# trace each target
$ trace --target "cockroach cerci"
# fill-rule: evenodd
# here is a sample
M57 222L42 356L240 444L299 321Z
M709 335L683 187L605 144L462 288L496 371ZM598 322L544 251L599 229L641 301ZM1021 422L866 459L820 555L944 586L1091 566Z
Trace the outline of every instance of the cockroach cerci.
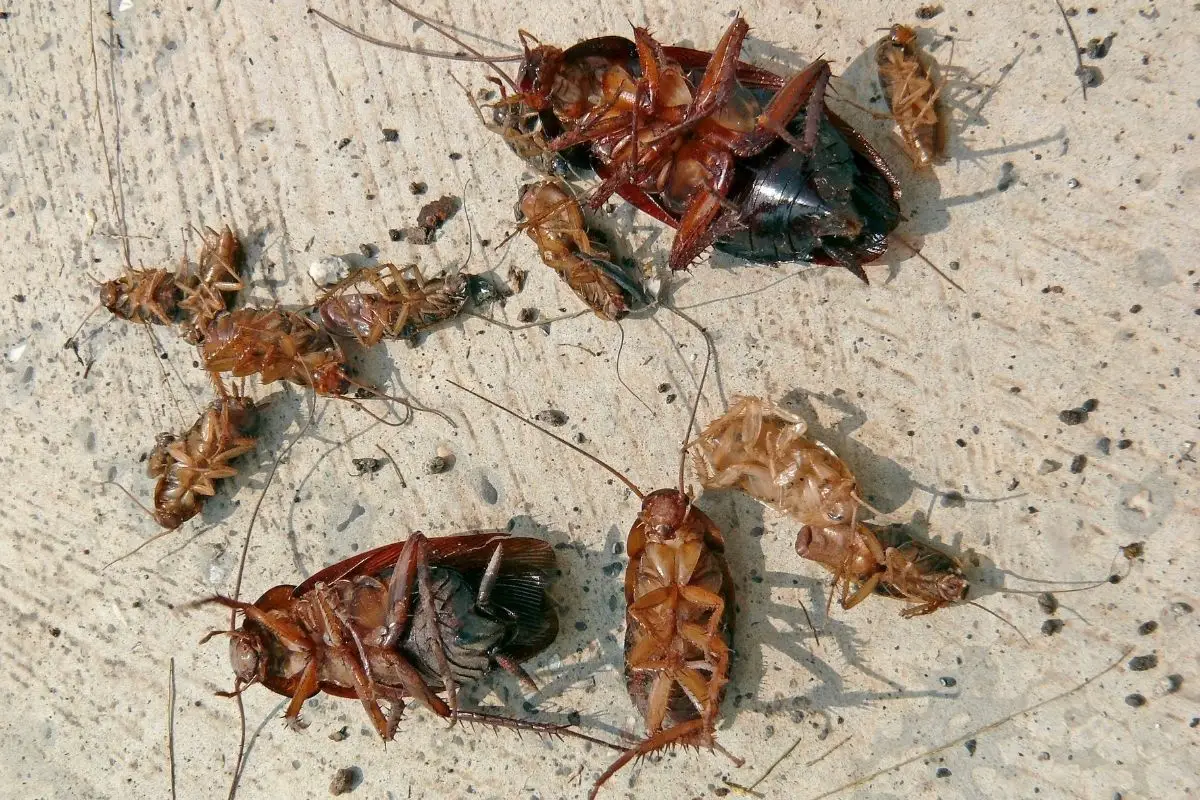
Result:
M866 281L863 265L886 251L888 236L899 222L899 186L883 158L857 132L825 107L824 94L830 75L829 63L819 59L789 79L737 60L749 25L737 16L712 52L660 45L645 28L635 28L634 40L613 36L588 39L564 50L550 45L525 46L516 80L434 21L393 1L393 5L428 25L491 67L514 92L505 101L539 113L544 131L564 131L546 142L552 153L586 145L589 165L603 178L588 203L598 209L615 193L677 231L669 261L672 270L686 269L710 246L749 260L767 263L796 260L844 266ZM427 51L391 45L414 53Z

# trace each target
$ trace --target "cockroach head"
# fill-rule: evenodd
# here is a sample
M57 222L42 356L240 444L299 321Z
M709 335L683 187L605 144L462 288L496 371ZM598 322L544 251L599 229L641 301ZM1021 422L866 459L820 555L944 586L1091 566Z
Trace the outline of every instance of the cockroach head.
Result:
M961 573L954 571L941 576L937 582L937 591L940 597L949 602L961 602L966 601L970 590L970 583Z
M563 62L563 50L552 46L541 45L527 50L518 74L518 86L522 94L522 102L537 112L549 107L551 94Z
M111 312L116 313L119 305L124 295L120 280L110 280L101 284L99 290L99 296L100 302L105 308Z
M910 27L899 24L895 24L890 28L889 37L891 44L898 47L905 47L911 44L915 41L917 35L915 30Z
M682 527L691 509L691 499L685 494L676 489L660 489L649 494L644 498L639 516L639 520L645 528L647 535L658 541L668 541L674 538Z
M266 677L267 657L265 647L258 633L254 631L241 630L229 632L230 640L230 661L238 683L244 685L262 681Z
M313 388L318 395L327 396L344 396L350 392L352 383L345 371L342 364L335 362L330 362L315 370L312 376Z

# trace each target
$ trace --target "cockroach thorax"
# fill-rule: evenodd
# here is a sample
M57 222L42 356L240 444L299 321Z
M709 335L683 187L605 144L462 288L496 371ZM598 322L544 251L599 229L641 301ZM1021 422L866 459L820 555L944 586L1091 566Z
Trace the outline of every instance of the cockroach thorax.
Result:
M252 631L242 631L230 632L230 661L237 679L242 685L260 681L265 678L267 663L265 647L258 634Z
M692 506L692 500L684 493L676 489L661 489L651 493L644 498L639 516L639 520L645 527L648 534L661 541L673 539L683 526Z

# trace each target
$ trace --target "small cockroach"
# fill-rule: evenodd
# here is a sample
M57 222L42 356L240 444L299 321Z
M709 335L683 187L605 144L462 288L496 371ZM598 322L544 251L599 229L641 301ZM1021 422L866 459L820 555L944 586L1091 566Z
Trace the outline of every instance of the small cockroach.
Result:
M239 629L211 631L203 641L218 635L230 636L230 659L235 676L234 696L256 682L290 699L284 718L291 727L299 727L303 702L321 692L360 700L376 732L387 742L394 736L408 697L416 700L441 717L556 735L569 735L612 746L567 727L458 708L457 687L479 680L498 667L513 674L525 687L536 689L521 663L537 655L555 640L559 620L546 592L556 559L551 544L540 539L508 536L505 531L475 531L455 536L429 538L418 532L405 540L360 554L321 570L298 586L282 585L270 589L254 604L216 596L197 602L225 605L245 615Z
M196 269L187 280L184 299L179 302L179 309L184 315L185 328L184 337L193 344L199 344L208 328L217 316L230 308L237 294L244 286L241 280L240 262L242 255L242 244L229 227L225 226L219 234L211 228L205 228Z
M523 186L517 210L526 233L537 245L541 259L561 277L578 297L602 319L616 322L628 314L632 302L645 303L646 299L641 286L628 272L612 262L608 253L593 241L586 230L583 212L576 198L564 184L554 179Z
M422 331L453 318L462 312L471 294L470 285L476 277L460 271L426 280L416 265L401 267L388 263L356 270L321 296L316 303L317 314L325 330L336 336L356 339L362 346L373 346L383 339L413 339Z
M945 120L940 112L939 101L942 87L936 78L933 62L920 48L916 41L917 33L910 27L898 24L891 26L888 34L879 41L876 47L876 66L885 99L899 130L904 149L918 169L927 169L943 160L946 142Z
M805 525L796 536L796 551L801 557L820 563L833 574L841 595L840 601L843 608L850 609L874 593L899 599L911 604L899 613L906 618L928 614L949 605L966 601L970 586L957 559L928 544L913 539L898 525L876 530L861 522L821 528Z
M214 374L228 373L237 378L257 374L264 385L280 380L311 388L320 396L344 396L357 384L347 375L345 354L328 332L299 313L278 308L247 308L222 313L210 324L198 349L205 369Z
M806 436L808 426L798 417L764 398L736 396L725 414L712 421L689 447L698 476L705 489L738 489L807 525L822 527L850 521L860 504L856 481L848 466L826 445Z
M632 760L678 744L719 750L740 765L741 761L724 751L715 740L716 719L728 679L732 652L729 645L734 611L733 582L724 557L724 536L715 523L695 506L683 486L684 463L680 463L679 487L645 493L630 479L600 459L482 395L451 381L453 385L530 425L608 470L641 499L641 507L626 540L629 563L625 578L626 615L625 668L627 691L646 721L647 737L629 748L597 779L589 796L594 799L604 783ZM693 406L688 435L696 414Z

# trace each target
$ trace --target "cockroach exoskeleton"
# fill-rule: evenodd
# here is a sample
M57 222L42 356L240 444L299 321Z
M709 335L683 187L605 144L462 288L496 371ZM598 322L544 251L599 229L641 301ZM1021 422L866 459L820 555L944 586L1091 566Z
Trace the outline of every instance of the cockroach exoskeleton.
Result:
M874 593L903 600L911 604L901 611L901 616L908 618L928 614L946 606L967 601L970 585L957 559L926 543L915 540L898 525L880 529L857 523L820 528L805 525L797 535L796 550L801 557L820 563L833 574L841 595L840 601L843 608L850 609Z
M823 527L848 522L855 518L861 502L857 494L857 482L849 468L827 445L806 436L807 426L800 418L772 402L758 397L736 396L727 412L710 423L689 447L700 482L705 489L737 489L791 516L802 524Z
M587 203L598 210L614 193L677 231L669 261L672 270L686 269L711 245L737 256L763 263L798 260L844 266L865 281L862 264L883 255L891 232L899 223L899 186L887 163L857 132L825 107L824 96L830 75L829 63L819 59L790 79L737 60L749 25L738 15L712 52L660 45L645 28L635 28L634 42L614 35L587 40L567 48L526 44L516 80L437 22L392 0L392 5L428 25L488 66L515 92L509 99L522 111L537 112L544 130L562 129L545 144L554 153L586 146L591 167L603 180ZM322 15L346 32L356 32ZM419 49L392 45L418 54Z
M918 46L916 30L896 23L876 46L876 63L884 97L897 125L905 151L918 169L928 169L945 159L946 123L939 104L942 87L936 78L934 61Z
M355 339L364 346L373 346L385 338L413 340L420 332L460 315L472 294L471 280L477 277L466 273L454 272L426 280L416 265L402 267L388 263L355 271L323 294L316 303L316 311L324 329L333 335Z
M180 305L186 295L186 276L163 269L131 269L118 278L103 282L99 289L100 304L118 318L133 322L174 326L180 319Z
M511 673L526 687L537 689L520 663L537 655L556 639L559 619L546 593L556 559L550 543L529 537L511 537L503 531L477 531L454 536L430 538L416 532L408 539L363 553L321 570L299 585L274 586L253 604L216 596L198 602L222 604L245 615L239 629L214 631L203 640L222 634L230 636L230 658L235 676L234 696L256 682L290 699L284 719L296 728L304 701L320 692L360 700L376 732L387 742L393 739L408 697L414 699L441 717L549 734L573 736L613 747L568 727L458 708L457 689L499 668Z
M589 234L581 207L569 188L559 180L548 180L522 187L517 209L518 218L527 234L537 245L541 259L561 277L578 297L603 320L618 321L628 314L633 305L645 305L648 301L640 282L626 270L611 261L611 256Z
M679 488L644 492L624 475L594 456L484 396L452 382L457 387L536 428L605 468L638 496L642 505L626 539L629 562L625 575L626 619L625 643L627 691L646 721L647 737L626 750L595 782L590 797L595 798L603 784L630 761L676 744L720 750L740 765L741 761L723 750L715 739L716 720L728 680L731 655L730 640L734 607L733 583L724 556L724 538L716 524L697 508L683 487L683 462L680 466Z

